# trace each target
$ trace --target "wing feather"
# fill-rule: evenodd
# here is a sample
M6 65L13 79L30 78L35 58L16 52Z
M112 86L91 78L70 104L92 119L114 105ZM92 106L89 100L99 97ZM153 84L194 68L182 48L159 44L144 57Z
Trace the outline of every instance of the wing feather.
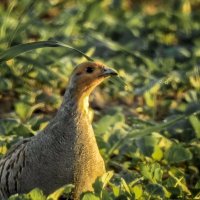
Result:
M25 151L27 144L30 140L30 138L29 138L21 141L14 145L8 152L0 161L0 197L1 199L5 199L11 194L17 193L19 190L20 185L18 182L19 179L24 167L25 167L25 155L26 151Z

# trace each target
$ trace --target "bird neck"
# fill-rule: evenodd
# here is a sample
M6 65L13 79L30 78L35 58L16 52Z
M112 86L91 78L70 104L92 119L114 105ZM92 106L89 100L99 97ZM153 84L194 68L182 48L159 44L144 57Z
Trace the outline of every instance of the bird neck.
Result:
M86 115L88 114L89 106L89 96L91 92L92 91L85 91L87 92L81 91L77 90L79 89L71 88L71 87L67 89L64 95L63 103L62 104L60 110L62 112L69 113L73 114Z

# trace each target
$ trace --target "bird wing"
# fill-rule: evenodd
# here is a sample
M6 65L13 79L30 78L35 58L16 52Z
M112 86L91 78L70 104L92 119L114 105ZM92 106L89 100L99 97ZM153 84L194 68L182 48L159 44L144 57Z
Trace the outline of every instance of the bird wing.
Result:
M21 141L15 144L8 152L0 161L0 199L6 199L10 194L17 193L19 189L19 185L18 180L20 176L25 165L25 149L27 144L30 140L30 138L26 139L24 139Z

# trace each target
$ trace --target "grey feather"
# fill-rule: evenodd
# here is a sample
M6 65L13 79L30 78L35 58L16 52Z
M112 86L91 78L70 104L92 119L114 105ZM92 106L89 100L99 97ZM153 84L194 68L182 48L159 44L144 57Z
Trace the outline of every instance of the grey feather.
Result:
M11 195L17 193L26 193L36 187L42 189L45 194L47 195L66 184L75 184L74 199L79 199L81 192L88 190L92 190L92 184L98 176L101 176L105 171L104 162L99 152L91 124L88 118L87 108L83 107L83 110L81 110L73 92L78 90L74 86L73 78L65 93L63 102L55 117L50 122L47 127L36 135L28 139L23 140L15 145L4 157L0 162L0 199L5 200Z

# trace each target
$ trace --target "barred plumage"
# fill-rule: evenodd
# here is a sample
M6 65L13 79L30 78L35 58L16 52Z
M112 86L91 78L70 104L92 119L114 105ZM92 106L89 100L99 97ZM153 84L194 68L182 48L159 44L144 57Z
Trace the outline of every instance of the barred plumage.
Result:
M0 199L6 199L8 198L8 194L12 194L17 193L19 189L18 180L24 167L25 167L25 149L27 144L30 139L24 139L13 146L2 160L0 160Z

